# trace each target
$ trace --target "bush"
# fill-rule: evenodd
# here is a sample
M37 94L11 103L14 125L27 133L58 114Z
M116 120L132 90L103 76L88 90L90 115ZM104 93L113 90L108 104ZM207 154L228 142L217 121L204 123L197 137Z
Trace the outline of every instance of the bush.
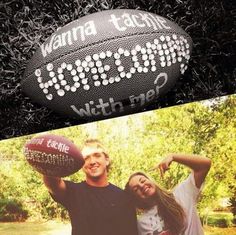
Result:
M218 227L220 227L224 228L233 226L233 221L234 217L233 217L232 213L213 213L209 215L207 219L207 225Z
M23 209L23 205L19 202L15 200L5 199L0 199L0 221L3 222L13 222L18 221L16 222L21 222L25 221L28 217L28 211L27 211Z
M47 196L47 197L43 199L40 201L41 207L40 213L44 219L55 219L69 220L68 212L67 211L63 206L52 200L52 198L51 198Z

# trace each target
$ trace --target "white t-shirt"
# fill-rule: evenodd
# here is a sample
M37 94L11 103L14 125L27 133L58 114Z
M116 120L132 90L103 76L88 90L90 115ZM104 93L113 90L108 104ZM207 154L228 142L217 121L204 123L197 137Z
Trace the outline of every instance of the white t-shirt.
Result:
M187 222L187 227L183 235L202 235L204 234L200 219L197 213L196 205L197 205L198 198L202 189L203 184L200 189L196 187L193 172L188 178L174 188L173 193L176 201L181 205L184 210L186 214ZM168 235L168 231L164 231L164 221L158 216L157 206L153 206L150 210L145 211L138 219L138 229L140 235Z

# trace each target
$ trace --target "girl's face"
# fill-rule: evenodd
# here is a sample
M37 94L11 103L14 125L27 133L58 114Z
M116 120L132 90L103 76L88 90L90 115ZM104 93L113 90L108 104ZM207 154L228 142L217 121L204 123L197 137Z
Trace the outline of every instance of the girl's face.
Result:
M155 183L154 183L149 179L142 175L136 175L132 177L129 182L129 186L132 192L137 196L143 199L147 199L152 197L155 193L156 192L156 188Z

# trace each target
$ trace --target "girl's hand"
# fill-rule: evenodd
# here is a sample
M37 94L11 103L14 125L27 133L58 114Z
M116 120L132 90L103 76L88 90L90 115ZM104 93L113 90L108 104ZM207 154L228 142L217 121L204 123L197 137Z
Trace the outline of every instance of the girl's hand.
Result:
M151 170L158 169L160 170L161 177L163 178L165 173L169 168L173 160L173 156L171 155L169 155L161 161L161 162Z

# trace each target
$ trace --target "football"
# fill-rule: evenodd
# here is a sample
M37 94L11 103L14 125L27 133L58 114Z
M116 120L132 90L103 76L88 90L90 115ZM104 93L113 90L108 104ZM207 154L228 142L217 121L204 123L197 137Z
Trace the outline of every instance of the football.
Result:
M83 156L77 146L67 139L61 136L54 135L50 134L45 134L33 138L25 144L24 149L24 154L29 164L36 170L40 173L44 175L59 177L63 177L68 176L78 171L83 166L84 162Z
M185 31L172 21L158 15L144 11L127 9L117 9L104 11L85 16L66 25L55 32L37 49L34 55L28 63L21 83L23 91L36 102L68 117L89 120L95 120L137 112L171 89L179 77L185 72L192 50L192 39Z

